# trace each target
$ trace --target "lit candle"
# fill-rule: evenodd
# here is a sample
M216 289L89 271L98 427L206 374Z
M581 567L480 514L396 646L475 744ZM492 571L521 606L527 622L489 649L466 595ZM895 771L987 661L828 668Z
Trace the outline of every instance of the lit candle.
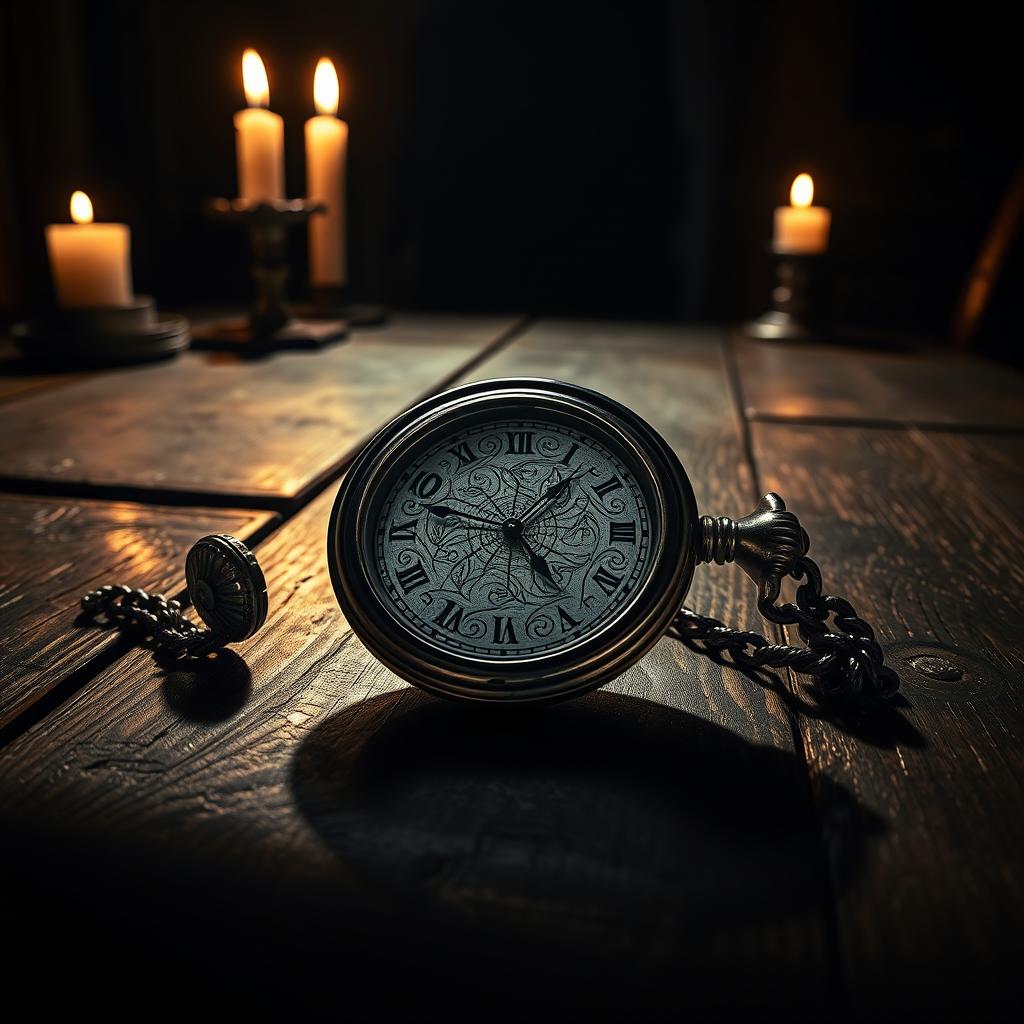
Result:
M778 253L801 254L818 254L827 250L830 230L831 212L828 208L813 206L814 186L810 174L801 173L794 179L790 192L790 207L776 207L774 214L773 248Z
M129 305L133 299L130 259L130 231L127 225L115 223L93 223L93 204L84 192L75 191L71 197L70 210L73 223L47 225L45 232L49 261L59 305L63 307L104 307Z
M269 105L269 87L265 66L256 50L246 49L242 59L243 84L248 108L234 114L239 194L241 199L253 202L282 200L284 196L284 130L282 117L265 108Z
M310 281L314 287L340 287L347 283L345 186L348 137L348 125L336 116L339 104L339 83L333 63L328 58L321 58L316 67L314 78L314 100L317 114L305 123L308 198L326 205L326 212L312 217L309 226Z

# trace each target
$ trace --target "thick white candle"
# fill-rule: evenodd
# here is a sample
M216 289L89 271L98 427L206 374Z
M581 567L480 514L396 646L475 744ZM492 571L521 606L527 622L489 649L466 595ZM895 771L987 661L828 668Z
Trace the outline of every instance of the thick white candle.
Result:
M326 57L318 62L314 77L314 100L318 114L307 121L305 127L308 198L325 204L326 212L312 217L309 224L310 281L313 286L338 287L347 284L345 187L348 138L348 125L336 116L339 103L339 89L337 76L333 63Z
M250 202L283 200L285 196L284 173L284 135L283 118L265 108L269 103L269 86L264 64L256 51L249 49L244 52L242 62L243 82L248 108L234 114L239 197Z
M71 197L71 216L75 223L47 225L45 235L50 265L59 305L63 307L103 307L128 305L133 299L130 254L130 231L127 225L114 223L92 223L93 213L91 201L85 193L77 191Z
M827 251L830 231L831 211L827 208L813 206L813 180L809 174L799 174L792 184L790 194L791 206L775 208L774 215L773 249L778 253L797 254L817 254Z

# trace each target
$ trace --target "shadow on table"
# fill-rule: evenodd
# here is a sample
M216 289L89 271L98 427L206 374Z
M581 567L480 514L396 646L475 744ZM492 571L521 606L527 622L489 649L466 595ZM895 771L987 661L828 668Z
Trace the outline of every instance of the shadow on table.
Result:
M162 690L168 705L174 712L192 721L200 723L214 723L228 720L244 707L251 693L252 681L250 669L243 658L230 649L220 649L201 659L158 661L162 677Z
M291 783L297 807L362 890L402 917L408 935L431 935L436 946L453 927L469 928L476 941L531 951L530 956L628 953L658 965L682 952L765 951L792 958L801 941L792 935L816 933L830 898L822 848L804 768L793 754L751 743L696 716L639 699L602 691L564 705L536 709L460 707L400 689L330 716L305 739L292 762ZM847 790L823 778L834 850L843 885L859 872L867 845L885 826Z

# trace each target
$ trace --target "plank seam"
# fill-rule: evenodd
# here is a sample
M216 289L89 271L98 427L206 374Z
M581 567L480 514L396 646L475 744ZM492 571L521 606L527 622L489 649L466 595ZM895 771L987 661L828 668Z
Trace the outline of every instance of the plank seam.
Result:
M919 430L925 432L947 433L1013 437L1024 436L1024 427L908 420L897 420L840 416L775 414L757 411L741 404L743 421L747 422L793 426L840 427L862 429L895 430Z
M800 726L800 714L785 702L781 703L789 721L795 755L802 769L807 801L817 827L817 844L818 868L824 893L825 962L830 978L830 988L845 996L845 974L843 970L838 911L838 896L825 846L823 825L820 818L811 780L810 766ZM754 452L750 419L746 415L746 407L738 358L733 337L723 331L723 353L728 380L741 435L744 456L750 469L753 489L752 500L758 501L764 492L761 477ZM787 642L784 626L766 623L768 635L783 643ZM795 695L797 683L791 670L785 669L789 693Z

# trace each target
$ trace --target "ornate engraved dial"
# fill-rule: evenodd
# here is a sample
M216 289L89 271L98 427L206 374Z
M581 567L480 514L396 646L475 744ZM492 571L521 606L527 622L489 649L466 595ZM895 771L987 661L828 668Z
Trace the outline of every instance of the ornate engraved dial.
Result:
M383 500L377 505L366 541L368 558L384 602L392 616L434 644L460 653L496 659L539 655L583 639L611 620L627 605L648 572L653 542L649 495L631 467L628 453L567 423L515 419L474 425L410 454Z

